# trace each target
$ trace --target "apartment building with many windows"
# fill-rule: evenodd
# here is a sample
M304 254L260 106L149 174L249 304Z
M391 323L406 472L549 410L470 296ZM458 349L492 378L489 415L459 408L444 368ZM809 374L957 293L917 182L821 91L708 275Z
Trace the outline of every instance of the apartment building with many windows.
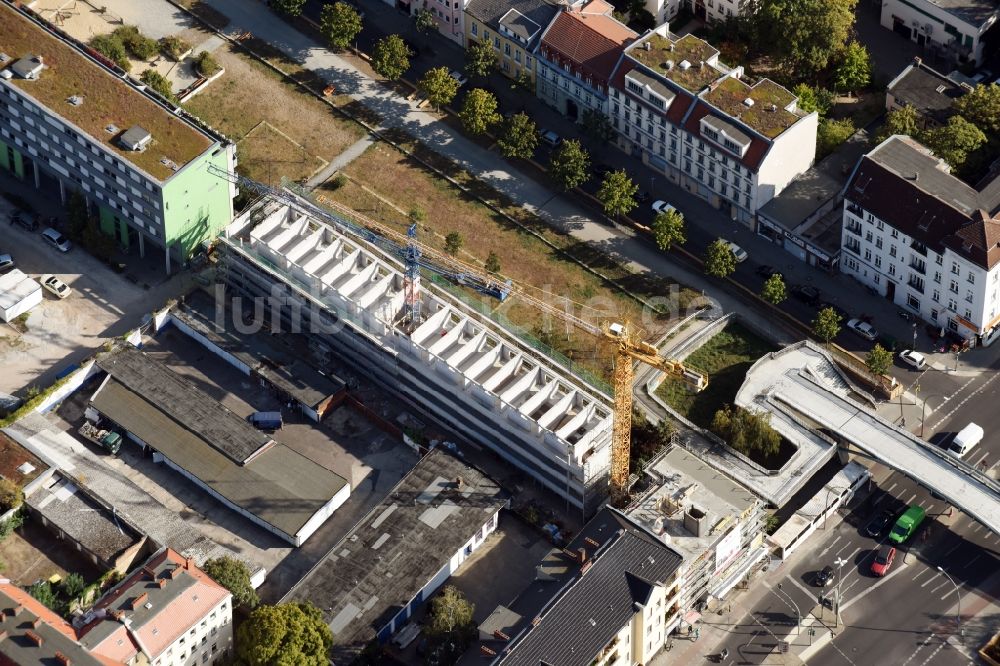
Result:
M603 0L592 0L588 3L566 6L558 13L546 29L535 52L536 60L536 95L546 103L575 121L582 121L587 113L606 115L609 81L625 47L637 38L637 34L612 16L613 6Z
M547 0L472 0L465 9L466 46L470 47L477 42L491 43L497 55L499 71L506 77L516 80L526 77L533 92L535 83L535 58L533 51L537 45L542 33L559 10L557 5Z
M890 301L929 322L969 339L992 334L1000 321L1000 177L994 177L977 190L950 174L950 167L914 139L896 135L885 140L861 159L845 190L841 271L873 288Z
M766 78L752 83L744 82L742 67L729 67L718 60L719 52L709 44L691 34L679 37L669 32L669 25L663 25L626 48L611 80L609 116L617 134L617 146L692 193L697 194L738 221L752 227L756 211L783 190L798 175L806 171L814 160L818 119L817 113L805 113L797 107L797 98L790 91Z
M885 0L881 5L880 22L883 28L890 30L924 48L931 54L961 64L982 64L986 55L987 33L995 30L1000 9L993 0Z
M413 0L409 10L414 14L423 10L429 11L434 17L440 34L460 45L465 45L465 19L464 12L469 0Z
M100 217L100 228L126 250L137 246L140 256L145 256L148 243L164 250L166 271L181 263L232 219L235 186L207 171L210 164L227 171L236 168L235 146L109 64L90 55L89 49L36 17L30 10L0 3L0 148L0 166L34 186L58 191L63 200L73 190L83 193L91 210Z
M677 17L682 10L686 10L709 25L725 21L745 13L749 9L753 9L756 5L749 0L645 0L645 9L653 15L657 25L667 22Z

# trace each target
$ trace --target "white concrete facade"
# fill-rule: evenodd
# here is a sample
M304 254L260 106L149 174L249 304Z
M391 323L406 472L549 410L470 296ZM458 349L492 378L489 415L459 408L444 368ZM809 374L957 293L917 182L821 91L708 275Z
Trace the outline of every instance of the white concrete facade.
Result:
M267 200L233 221L220 243L227 256L226 281L233 290L253 297L272 296L275 285L285 288L283 317L299 314L309 320L315 340L375 380L420 406L429 416L456 429L470 441L489 447L553 492L589 511L604 497L610 464L611 408L580 381L546 357L519 344L513 336L460 303L427 288L422 289L422 321L408 334L396 326L404 306L402 269L377 250L345 236L299 209Z
M917 44L937 47L941 54L961 64L982 64L984 56L984 44L983 37L987 31L997 20L998 9L985 2L970 1L964 4L950 2L933 2L929 0L885 0L882 5L880 22L883 28L891 30Z

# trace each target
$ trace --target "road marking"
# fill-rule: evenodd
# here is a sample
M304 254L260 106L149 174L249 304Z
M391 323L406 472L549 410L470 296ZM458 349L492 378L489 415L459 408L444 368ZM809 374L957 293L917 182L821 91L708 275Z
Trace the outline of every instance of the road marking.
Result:
M914 492L913 494L906 502L908 505L912 503L913 501L917 496L916 492L915 494Z
M842 552L847 549L851 547L852 543L847 543L839 549L835 554L835 555L839 557Z
M977 555L965 563L962 567L963 568L970 566L971 564L980 558L980 555Z
M958 543L943 555L946 557L952 553L955 550L961 546L961 543Z
M929 569L924 568L926 569L921 569L913 578L912 580L915 581L919 578L924 574L929 572Z
M856 579L849 585L844 589L842 590L841 594L842 596L846 595L849 590L861 580L859 579L860 578Z
M994 372L982 385L968 395L950 411L946 414L937 422L930 427L933 432L945 421L949 418L969 400L982 391L1000 375L1000 373ZM959 390L943 402L939 407L944 405L952 397L963 390L973 381L979 376L969 379Z
M786 578L807 595L808 598L814 598L817 596L817 592L808 588L797 579L790 576Z
M982 525L978 523L972 531L972 533L976 533L977 532L982 528Z
M886 491L886 493L891 494L893 489L898 485L898 482L894 482Z
M922 584L921 583L921 588L925 587L936 579L940 574L940 572L935 572L933 576Z
M934 594L943 587L947 586L948 585L948 581L946 581L940 584L941 585L936 586L929 591L930 594Z
M984 452L982 456L978 459L974 465L974 466L978 466L986 459L989 454L988 452Z
M842 614L845 610L858 601L859 601L892 578L899 574L907 568L910 564L902 563L888 574L873 584L867 587L857 595L842 605L841 610Z

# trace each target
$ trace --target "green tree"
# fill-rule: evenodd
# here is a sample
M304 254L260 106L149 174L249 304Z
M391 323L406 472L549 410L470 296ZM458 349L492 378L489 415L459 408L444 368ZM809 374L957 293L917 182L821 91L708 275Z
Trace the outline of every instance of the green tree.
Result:
M497 54L489 41L485 41L476 42L469 46L466 52L465 72L470 76L485 78L497 68L498 62Z
M46 580L41 580L30 585L26 590L32 597L53 611L60 612L61 608L61 604L50 582Z
M637 207L635 196L639 188L632 180L624 169L608 173L604 178L597 192L597 198L602 204L606 215L612 218L617 218L628 213Z
M538 143L538 132L535 122L526 114L521 112L507 118L504 123L501 134L497 142L501 154L508 158L530 159L533 155Z
M558 148L552 153L549 164L549 175L567 191L575 188L587 181L590 176L590 158L588 152L584 149L579 141L574 139L570 139L562 142Z
M586 109L583 113L581 119L581 125L585 134L599 141L609 141L615 137L616 132L609 118L605 115L590 109Z
M82 575L76 572L71 572L60 582L60 588L65 597L71 600L76 599L82 593L86 586L86 582Z
M856 41L850 41L844 50L841 61L836 68L834 78L835 85L837 90L850 94L867 86L871 80L871 62L868 50L863 45Z
M489 91L480 88L476 88L469 91L465 96L459 116L465 130L472 135L481 135L488 131L490 127L499 122L502 118L498 111L498 103L496 97Z
M955 100L953 107L957 113L978 127L996 141L1000 140L1000 84L993 83L988 85L982 84L976 86L969 92Z
M760 26L764 28L765 43L773 44L773 54L789 64L794 74L801 78L812 78L827 67L833 57L844 48L854 25L856 0L763 0L758 16Z
M945 125L933 128L921 133L918 138L939 157L943 159L956 169L960 169L964 165L969 154L981 147L987 140L986 136L982 130L959 115L951 116Z
M466 600L463 594L453 585L446 585L432 600L426 627L428 632L433 635L449 634L473 625L474 605Z
M836 337L840 331L842 318L833 308L828 307L820 310L812 323L812 327L813 335L821 340L828 345L832 339Z
M22 487L17 483L10 479L0 477L0 509L4 512L22 505L24 500L24 495Z
M461 234L453 231L447 234L444 241L444 251L453 256L456 255L464 244L464 240Z
M165 98L176 103L176 98L174 95L170 82L162 75L152 69L146 69L140 76L140 81L158 93Z
M157 41L142 35L138 28L134 26L124 25L114 30L112 36L119 39L128 53L138 60L147 61L157 54L159 50L159 44Z
M807 113L816 112L822 117L827 115L832 107L834 102L834 94L830 91L824 88L817 86L810 86L804 83L799 83L792 89L792 93L798 97L798 107Z
M113 62L125 72L131 71L131 64L128 58L125 48L120 39L110 34L94 36L89 42L90 47L109 60Z
M428 33L437 30L437 22L432 11L425 9L420 9L414 16L414 21L416 29L422 33Z
M686 242L685 223L683 215L675 209L668 209L658 213L654 218L652 225L653 236L657 246L662 251L667 251L675 244L682 244Z
M856 130L852 118L846 118L839 120L824 118L819 123L817 134L816 156L818 160L830 154L851 137Z
M412 54L409 48L399 35L393 34L378 40L374 47L371 63L374 70L381 76L389 80L399 79L410 67L410 58Z
M720 238L709 245L706 251L704 267L707 274L715 277L724 278L735 272L737 261L734 252L728 243L724 240Z
M901 135L916 136L919 131L919 117L915 108L909 105L908 105L889 111L886 115L883 125L877 134L876 141L880 143L890 136L897 135Z
M83 194L76 190L72 190L67 198L66 206L67 230L69 236L75 240L79 240L89 221L89 216L86 199Z
M491 251L488 256L484 265L485 270L495 274L501 272L501 265L499 257L495 252Z
M715 413L710 429L736 450L744 454L759 452L764 455L774 455L780 450L781 436L770 424L770 414L766 412L754 412L743 408L727 405Z
M340 1L324 5L320 15L320 32L335 49L346 49L362 30L362 19L356 10L350 5Z
M270 0L270 6L276 11L293 17L301 15L305 0Z
M207 51L201 51L194 60L194 65L201 74L206 77L210 77L220 71L221 67L215 58Z
M528 70L522 69L512 81L510 85L511 89L520 89L527 92L532 93L534 92L534 83L531 75Z
M279 666L287 664L306 666L327 666L329 659L328 653L333 641L332 633L319 610L310 603L288 603L275 606L266 605L257 607L237 630L236 655L241 662L250 666Z
M418 83L419 88L435 108L439 109L451 103L460 88L457 80L451 77L446 67L437 67L428 70Z
M787 299L786 287L781 274L773 274L765 281L760 294L764 300L772 304L776 305Z
M885 349L880 344L876 343L866 356L865 362L870 372L876 376L885 374L891 365L893 358L892 352Z
M252 609L258 605L259 598L250 581L250 570L243 561L229 556L223 556L206 561L201 568L208 576L231 592L233 596L234 605Z

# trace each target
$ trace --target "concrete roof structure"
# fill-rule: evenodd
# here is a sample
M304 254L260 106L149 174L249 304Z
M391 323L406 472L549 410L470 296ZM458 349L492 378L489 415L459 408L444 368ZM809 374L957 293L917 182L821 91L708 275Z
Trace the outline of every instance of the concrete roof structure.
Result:
M699 557L724 536L727 530L714 531L714 527L721 524L727 526L750 508L762 504L754 494L719 471L682 448L673 448L646 471L652 473L660 484L656 490L628 512L628 517L654 534L660 534L663 541L686 560ZM701 522L709 527L701 536L692 531L685 521L686 506L694 506L705 515Z
M97 556L105 563L112 562L127 549L140 542L145 537L112 508L107 506L61 473L57 472L25 500L26 504L76 543Z
M586 551L590 566L560 589L536 618L513 637L506 653L499 656L493 663L504 666L579 666L587 663L625 627L637 611L636 604L645 604L654 585L668 585L683 559L667 545L614 509L604 507L566 548L571 552Z
M143 652L151 663L162 655L164 650L226 600L232 597L230 592L210 578L191 561L168 549L164 549L147 560L142 567L133 572L109 591L94 606L94 618L80 630L80 642L93 653L118 663L127 663Z
M139 396L152 407L175 420L185 440L199 439L238 465L244 465L274 445L274 439L253 427L226 407L182 377L130 345L124 345L113 352L100 357L97 364L113 378L115 384Z
M56 33L51 26L4 2L0 8L0 46L11 58L0 64L0 70L10 69L26 53L40 57L43 68L36 78L22 78L15 74L12 79L0 82L0 86L14 86L112 152L158 180L167 181L175 171L161 161L165 158L182 167L220 140L176 113L162 102L143 92L91 55L83 45ZM152 135L152 143L149 149L140 152L123 148L117 139L126 129L138 124ZM67 101L72 97L82 98L82 103L74 104Z
M0 310L9 309L34 293L42 291L39 283L21 271L16 268L0 276Z
M471 0L465 8L466 13L495 30L503 30L508 34L514 36L529 48L533 48L542 32L548 25L559 10L558 5L548 0Z
M286 594L282 601L311 601L321 609L334 634L333 658L339 663L347 663L421 590L449 563L450 558L480 530L510 500L496 482L448 453L435 448L420 460L379 505L375 507L307 574Z
M23 488L25 486L49 469L49 465L43 461L29 450L4 433L0 431L0 477L8 479L16 483Z
M825 435L820 440L817 434L821 430L899 471L942 496L951 504L996 533L1000 533L1000 484L961 461L868 410L843 387L832 381L831 370L836 367L827 352L810 341L804 341L760 358L747 373L747 378L736 397L736 404L746 408L763 409L771 413L773 426L800 449L796 456L803 454L803 445L815 440L829 442L827 446L832 452L834 440ZM826 461L830 454L817 449L814 459Z
M91 403L98 411L150 446L210 490L242 511L270 526L295 544L300 533L348 484L345 479L282 444L270 445L250 462L239 464L223 454L199 434L186 429L177 411L159 407L144 394L129 388L112 376L93 397ZM162 371L173 373L164 367L155 372L162 377ZM138 352L150 364L157 363Z
M0 579L0 664L23 666L30 664L71 664L75 666L110 666L119 662L93 655L77 642L75 629L59 616L7 579Z
M924 64L920 58L915 58L913 62L901 71L889 84L886 91L887 97L892 99L894 106L911 106L921 115L932 119L939 124L944 124L953 113L953 102L971 90L970 86L962 84Z
M269 334L257 334L241 333L232 325L219 326L216 307L226 308L231 303L217 303L204 292L197 290L185 296L170 315L188 326L218 348L231 355L285 393L303 404L314 408L346 389L345 381L334 375L321 373L287 351L271 343ZM234 321L229 317L223 317L227 325Z

